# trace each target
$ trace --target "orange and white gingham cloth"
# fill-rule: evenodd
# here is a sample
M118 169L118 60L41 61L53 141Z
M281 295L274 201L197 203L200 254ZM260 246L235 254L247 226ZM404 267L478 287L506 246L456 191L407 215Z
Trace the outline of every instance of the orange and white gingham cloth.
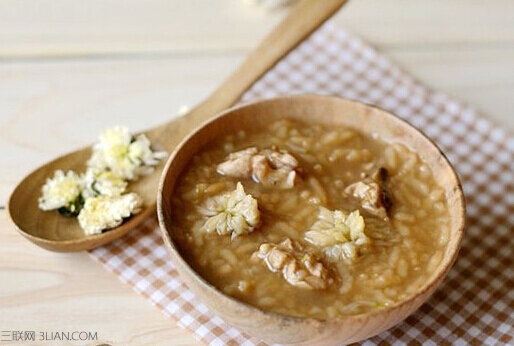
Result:
M413 315L399 325L361 343L365 345L405 344L414 345L514 345L514 136L477 113L466 105L452 99L444 94L427 89L358 38L329 22L320 28L265 75L243 96L243 101L293 94L309 93L330 94L374 104L391 111L421 129L441 147L455 167L462 181L467 200L468 224L459 258L449 275L435 295ZM242 333L215 315L191 293L181 280L167 254L155 218L150 220L119 241L91 252L103 265L160 309L208 345L267 345Z

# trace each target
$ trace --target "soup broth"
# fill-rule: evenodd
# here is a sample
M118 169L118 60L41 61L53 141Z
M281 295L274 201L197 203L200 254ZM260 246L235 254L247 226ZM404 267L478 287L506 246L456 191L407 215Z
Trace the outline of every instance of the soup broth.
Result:
M184 258L203 278L228 295L262 309L294 316L328 319L343 315L359 314L390 305L413 294L426 282L442 259L449 233L449 215L444 193L429 168L416 153L401 144L389 143L349 128L315 125L286 119L269 124L265 129L239 132L229 135L210 145L192 159L177 183L173 201L173 227L172 236Z

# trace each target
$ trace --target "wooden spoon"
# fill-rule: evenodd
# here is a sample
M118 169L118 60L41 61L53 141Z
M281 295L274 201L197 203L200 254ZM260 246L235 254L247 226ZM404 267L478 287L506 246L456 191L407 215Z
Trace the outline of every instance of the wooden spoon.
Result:
M8 210L11 218L20 233L35 244L48 250L60 252L73 252L92 249L110 242L124 235L142 222L156 210L155 203L159 179L163 168L163 163L152 174L129 186L129 190L139 193L145 201L146 205L143 211L129 219L120 226L96 235L86 236L75 218L67 218L55 212L41 211L38 207L38 199L41 194L41 189L47 178L53 176L54 171L59 169L64 171L73 170L79 172L85 171L85 164L91 153L91 146L58 158L37 169L20 182L13 192L8 203ZM145 132L155 149L171 152L188 133L210 117L233 105L250 86L284 56L339 9L348 0L303 0L291 10L286 17L247 58L245 62L209 97L185 115Z

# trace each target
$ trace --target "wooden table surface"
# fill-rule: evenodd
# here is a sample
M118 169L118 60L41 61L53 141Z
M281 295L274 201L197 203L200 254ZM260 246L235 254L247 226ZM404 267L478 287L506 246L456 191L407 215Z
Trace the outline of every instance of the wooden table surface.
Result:
M196 104L218 85L259 41L286 13L288 9L270 10L243 0L153 0L145 1L123 0L54 1L42 0L3 0L0 7L0 344L22 345L27 343L11 339L14 331L33 332L38 345L198 345L198 341L89 257L87 253L59 254L45 251L26 241L15 231L5 209L8 197L17 182L38 165L65 152L95 141L101 130L116 124L123 124L136 131L158 124L173 116L181 106ZM422 0L352 0L334 17L334 22L361 37L426 85L470 104L493 120L514 132L514 2L510 0L462 0L444 1ZM88 332L97 340L79 341L57 341L51 333L74 332Z

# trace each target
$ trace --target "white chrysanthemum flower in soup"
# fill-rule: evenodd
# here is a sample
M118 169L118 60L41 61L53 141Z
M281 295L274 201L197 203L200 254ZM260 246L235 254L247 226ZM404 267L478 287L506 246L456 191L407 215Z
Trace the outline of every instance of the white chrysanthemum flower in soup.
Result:
M330 261L334 261L343 260L351 262L358 256L358 247L369 242L369 239L364 232L365 228L365 222L358 209L348 214L338 210L331 211L323 207L319 208L318 218L304 236L305 240L314 245L321 248Z
M235 190L226 194L215 196L207 200L204 206L199 209L202 214L209 217L203 225L203 230L208 233L216 232L220 235L224 235L231 234L232 238L242 234L249 233L259 227L261 220L257 200L250 195L245 193L243 186L239 181Z
M117 126L104 131L101 136L98 143L93 146L93 152L91 157L87 163L88 167L100 170L107 170L111 171L117 176L126 180L136 180L142 175L150 173L160 160L166 156L165 152L152 150L149 139L144 135L140 135L136 137L132 136L126 127Z
M124 219L138 213L141 209L143 201L140 196L135 193L130 193L119 196L100 196L87 198L85 202L84 206L78 216L79 224L87 235L97 234L105 230L116 227L122 223Z
M72 171L68 171L66 174L61 170L57 170L52 178L48 178L42 189L42 196L38 199L39 208L46 211L63 208L70 209L70 212L73 213L77 202L80 199L82 190L82 184L81 177L76 173Z

